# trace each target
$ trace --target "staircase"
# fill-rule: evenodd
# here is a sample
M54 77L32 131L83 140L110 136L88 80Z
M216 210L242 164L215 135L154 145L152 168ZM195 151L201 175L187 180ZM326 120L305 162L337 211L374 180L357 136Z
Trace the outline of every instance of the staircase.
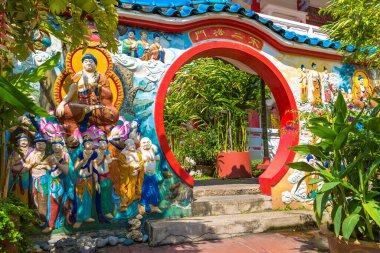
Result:
M314 227L314 219L311 211L301 210L303 211L272 211L272 200L270 196L260 194L260 188L257 179L252 178L250 179L222 180L211 180L195 181L194 192L194 201L192 204L192 217L180 219L169 219L151 220L147 222L147 230L149 234L149 239L152 246L209 240L213 240L227 238L249 234L264 232L269 230L282 229L297 229Z

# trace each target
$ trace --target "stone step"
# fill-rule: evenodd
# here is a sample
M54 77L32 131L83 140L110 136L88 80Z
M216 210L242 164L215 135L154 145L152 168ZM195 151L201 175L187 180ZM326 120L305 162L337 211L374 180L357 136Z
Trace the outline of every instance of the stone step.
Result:
M262 213L256 213L232 215L195 217L180 219L171 219L149 220L146 224L146 230L149 234L150 245L155 246L170 244L179 244L188 242L192 242L208 240L214 240L264 232L270 230L286 229L299 230L315 228L315 223L313 211L301 210L294 210L292 211L274 211Z
M192 216L226 215L233 214L249 213L272 209L272 200L270 196L259 194L255 194L253 195L238 195L216 196L210 196L197 198L193 201L192 206Z
M260 193L260 186L257 178L243 178L241 179L226 179L198 180L194 180L194 197L217 196L231 195L254 194Z
M193 190L194 198L204 197L209 196L215 196L236 195L242 195L259 194L260 192L260 185L258 184L254 184L250 185L229 185L225 186L221 185L211 186L204 186L194 187Z

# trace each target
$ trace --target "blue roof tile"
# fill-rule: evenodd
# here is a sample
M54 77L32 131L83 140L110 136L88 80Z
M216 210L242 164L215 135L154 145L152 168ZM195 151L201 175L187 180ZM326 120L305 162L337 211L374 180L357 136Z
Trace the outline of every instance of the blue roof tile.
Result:
M305 42L308 38L309 37L305 35L301 35L297 34L297 35L294 39L294 41L302 43L306 43Z
M192 15L197 14L197 12L195 8L188 6L183 6L181 11L180 12L181 16L183 17L187 17Z
M221 12L226 11L230 8L225 4L215 4L213 10L213 11L217 12Z
M349 44L346 48L346 51L351 52L353 52L356 48L356 47L350 44L350 46Z
M172 17L173 16L179 16L180 14L181 13L177 10L173 8L168 9L166 12L161 13L163 14L163 15Z
M237 13L242 10L244 10L244 8L242 8L240 4L235 4L231 5L228 11L232 13Z
M253 11L247 10L245 14L245 15L250 18L256 13Z
M343 46L340 42L336 42L329 40L322 40L318 38L313 38L306 35L298 34L292 31L288 31L277 25L274 25L272 21L262 17L253 11L243 8L240 4L235 4L228 0L175 0L170 1L166 0L118 0L119 7L128 10L145 11L143 12L158 14L167 17L177 16L178 17L187 17L193 15L201 15L210 12L217 12L238 13L249 19L253 19L262 25L267 27L274 32L286 39L300 43L305 43L314 46L319 46L325 48L339 49ZM351 45L350 45L345 48L348 52L352 52L357 49ZM372 53L376 50L375 48L371 49ZM164 11L160 8L169 8ZM150 7L147 10L146 7Z
M293 40L296 36L296 33L294 32L285 30L285 33L284 31L283 37L289 40Z
M208 12L213 10L213 6L212 5L204 4L200 4L197 9L198 13L201 14Z
M318 38L310 38L309 36L309 38L306 42L311 45L315 46L318 45L318 44L321 40Z

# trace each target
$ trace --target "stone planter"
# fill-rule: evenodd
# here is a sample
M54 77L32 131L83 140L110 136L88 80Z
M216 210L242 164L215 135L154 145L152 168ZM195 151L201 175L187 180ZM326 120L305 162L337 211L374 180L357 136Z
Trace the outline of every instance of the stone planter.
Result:
M328 240L329 245L330 253L346 253L350 252L361 253L379 253L380 251L380 243L363 241L355 241L351 239L348 242L340 238L335 237L335 234L331 232L324 229L323 228L322 233L326 235Z
M215 166L211 165L196 165L195 167L195 171L200 174L206 176L213 177L214 175L215 170Z
M250 153L248 152L223 152L218 154L217 159L217 165L218 177L223 178L248 178L252 177L252 171Z

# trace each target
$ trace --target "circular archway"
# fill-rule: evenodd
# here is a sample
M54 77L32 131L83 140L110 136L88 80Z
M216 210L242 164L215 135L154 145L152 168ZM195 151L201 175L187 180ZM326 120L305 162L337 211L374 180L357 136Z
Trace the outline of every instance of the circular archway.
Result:
M193 47L187 50L173 62L165 74L158 89L155 105L154 117L158 140L162 150L168 162L175 173L186 183L190 186L194 186L194 180L179 164L169 146L166 136L164 124L164 108L165 98L171 81L174 77L177 71L185 64L195 59L202 57L222 57L241 62L257 73L268 85L277 103L281 120L280 122L281 128L284 128L288 122L294 119L295 115L287 112L297 110L296 103L292 92L286 80L281 73L272 62L258 51L248 46L242 44L231 42L214 41L200 44ZM277 183L287 171L286 163L291 162L294 157L294 153L287 148L298 143L298 135L288 132L286 132L280 136L280 143L276 155L271 164L259 179L262 193L271 195L271 187Z

